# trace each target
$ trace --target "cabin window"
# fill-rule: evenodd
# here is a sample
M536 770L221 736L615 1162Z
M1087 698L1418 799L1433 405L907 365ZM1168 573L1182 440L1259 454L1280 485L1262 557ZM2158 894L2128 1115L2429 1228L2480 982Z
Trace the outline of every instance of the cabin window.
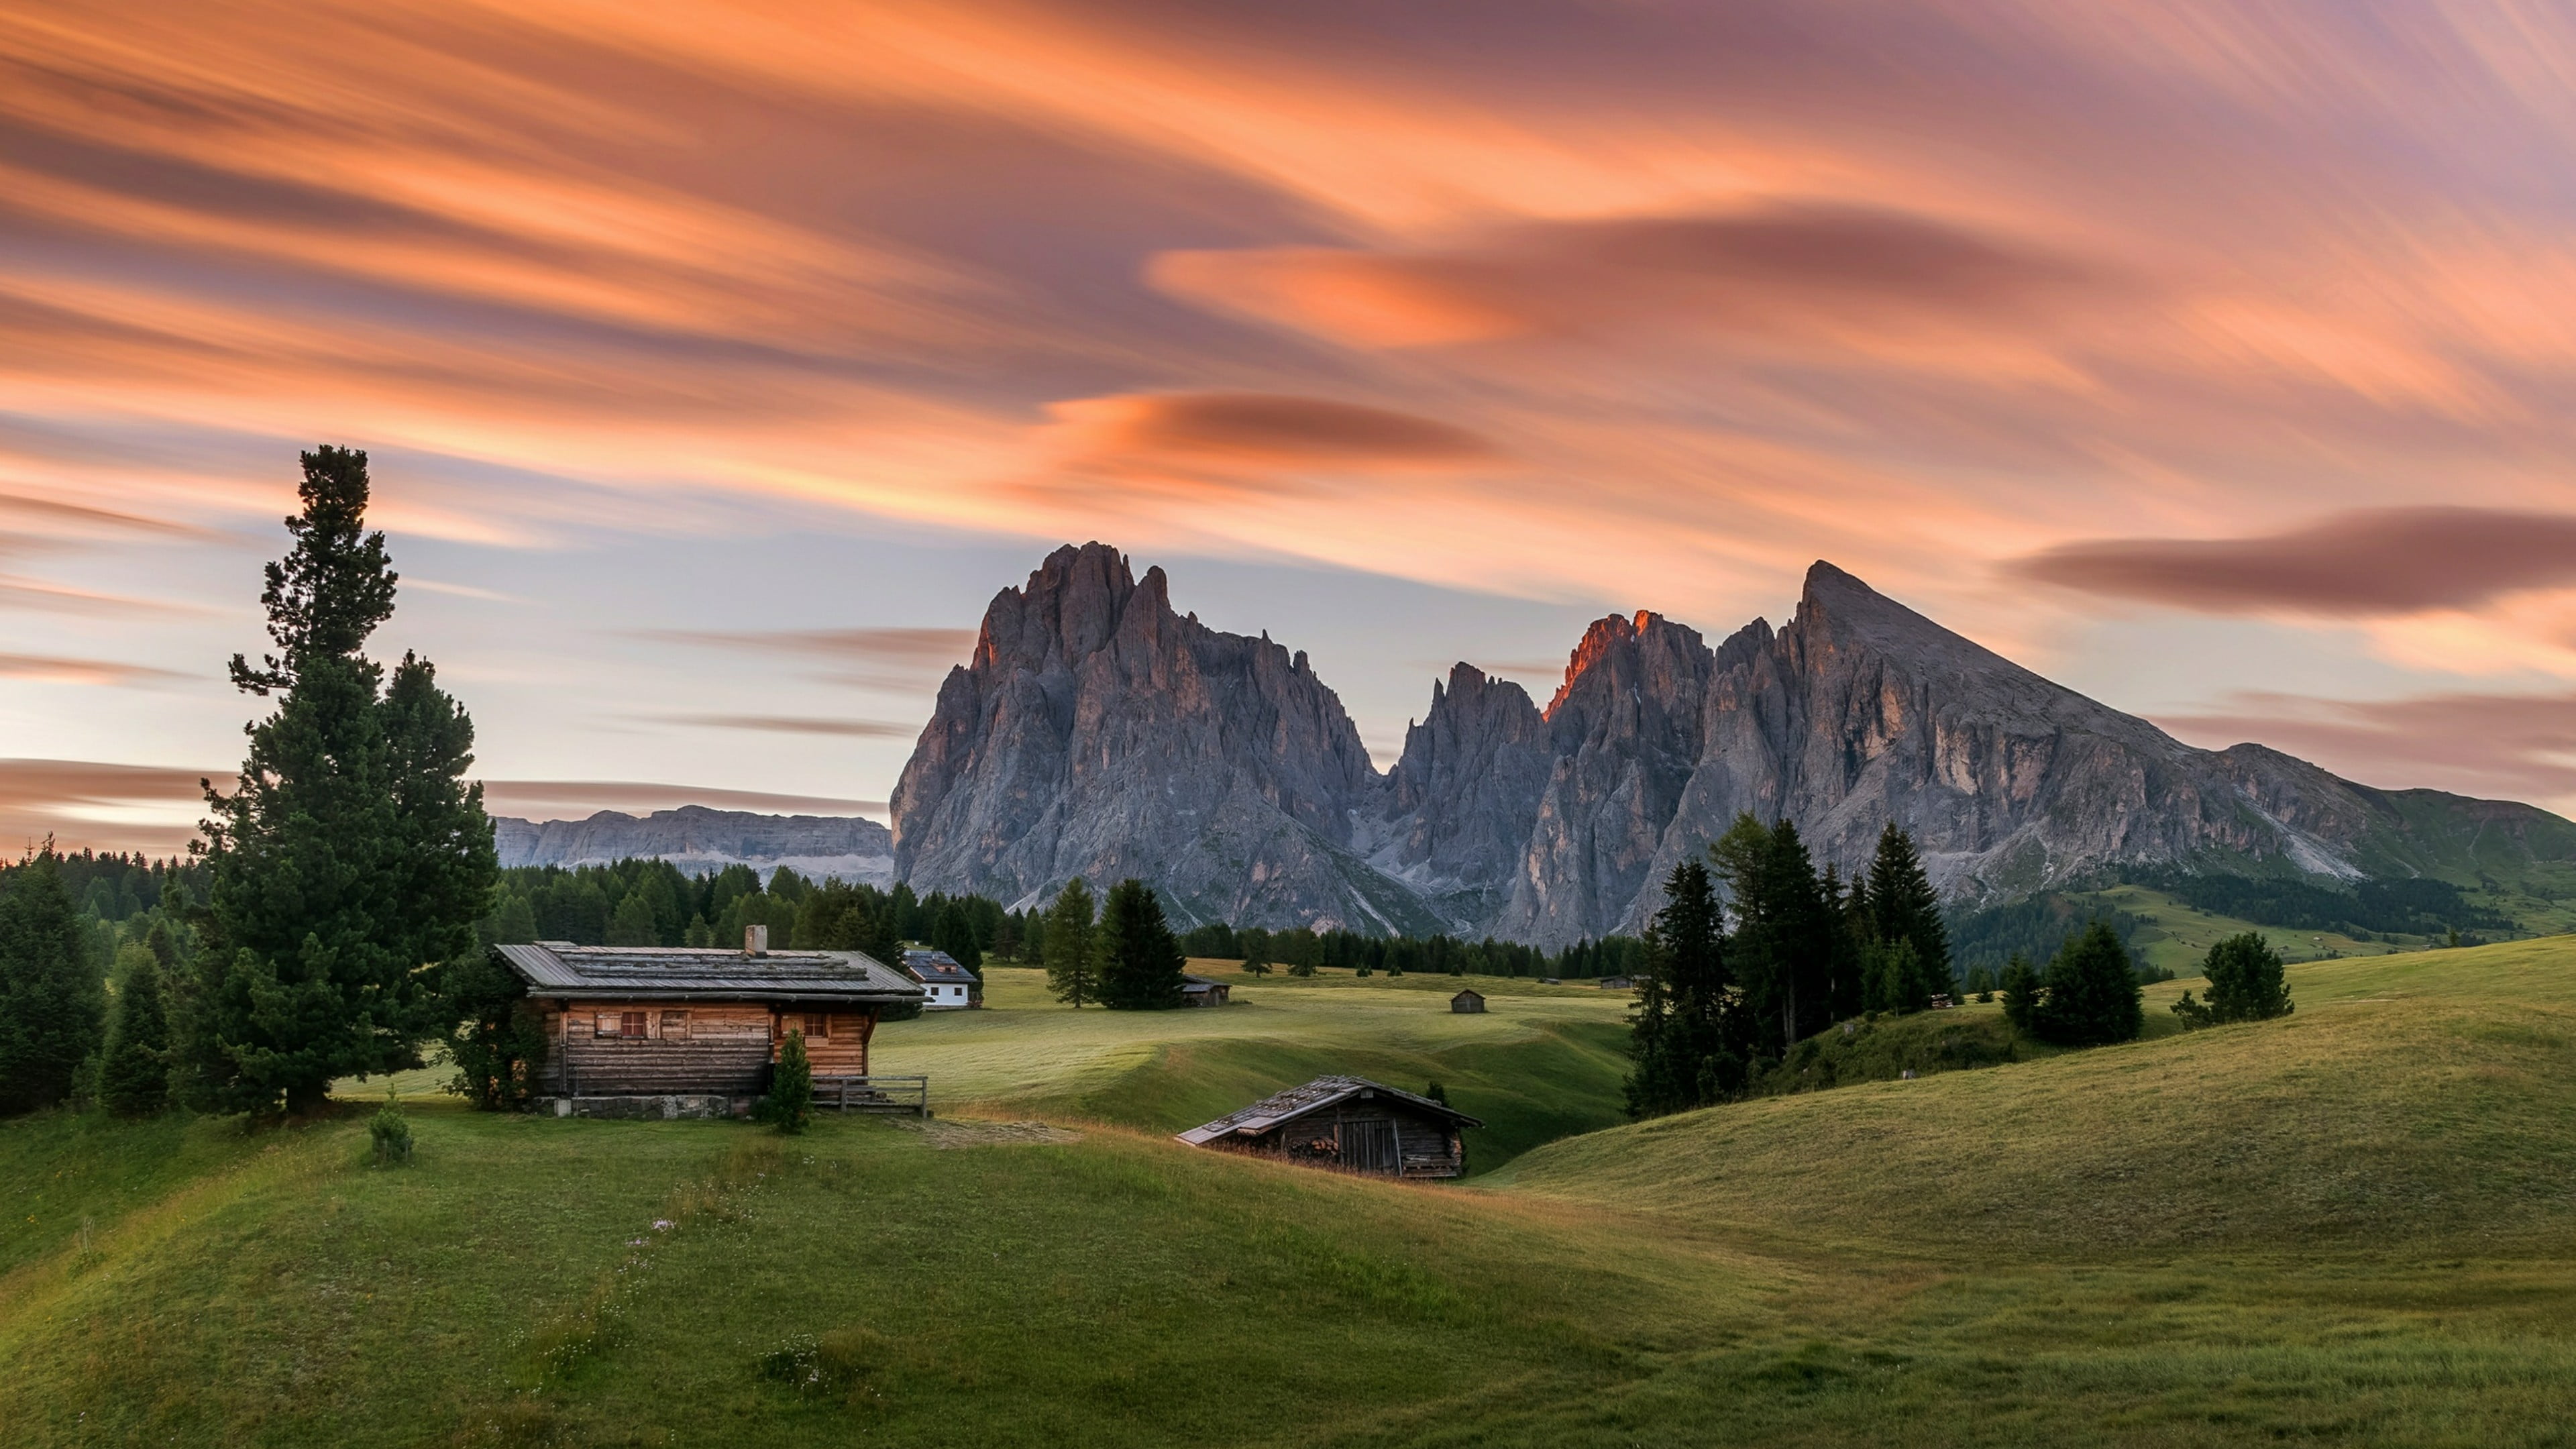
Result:
M627 1011L620 1014L620 1035L629 1038L645 1038L649 1036L648 1013L641 1011Z
M803 1017L803 1033L809 1041L829 1040L829 1016L822 1014L808 1014Z
M689 1036L688 1013L684 1010L666 1010L661 1013L661 1037L666 1040L687 1040Z

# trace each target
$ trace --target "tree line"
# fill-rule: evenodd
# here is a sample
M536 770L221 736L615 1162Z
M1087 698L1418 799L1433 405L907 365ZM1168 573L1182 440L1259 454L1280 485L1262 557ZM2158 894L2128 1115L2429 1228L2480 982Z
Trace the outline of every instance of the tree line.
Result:
M861 950L894 965L905 945L919 943L944 951L971 970L979 970L987 953L1011 959L1018 949L1018 917L983 895L915 894L907 884L884 888L829 879L816 882L787 867L774 868L766 880L747 864L693 877L660 859L627 859L607 865L523 867L501 870L490 910L476 924L485 945L561 940L587 946L733 947L743 940L746 925L766 925L774 945L790 949Z

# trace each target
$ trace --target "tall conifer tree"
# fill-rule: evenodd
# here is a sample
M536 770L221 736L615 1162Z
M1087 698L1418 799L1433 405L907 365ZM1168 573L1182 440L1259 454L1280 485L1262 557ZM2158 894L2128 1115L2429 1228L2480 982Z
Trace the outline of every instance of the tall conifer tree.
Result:
M92 965L88 932L61 875L60 860L49 837L42 848L0 876L0 1114L14 1114L59 1104L71 1097L75 1074L101 1043L104 1010L99 969Z
M1083 880L1077 877L1067 883L1045 913L1042 934L1042 956L1051 992L1056 998L1077 1008L1099 999L1093 898Z
M1912 943L1919 976L1906 989L1909 1004L1893 1009L1920 1010L1930 994L1954 991L1948 938L1937 895L1929 881L1912 837L1890 820L1883 829L1867 877L1866 893L1875 936L1883 942L1906 941Z
M168 1032L160 963L149 948L134 942L120 952L121 970L102 1063L100 1098L111 1113L130 1118L152 1117L165 1110L168 1100Z
M448 1027L435 968L475 949L474 921L486 907L498 872L479 785L467 784L473 727L424 662L407 655L391 683L362 646L393 609L396 581L381 534L364 529L369 490L364 453L327 446L303 455L302 512L286 522L295 543L286 558L267 567L263 598L275 651L254 668L237 655L230 670L237 687L278 701L274 714L248 727L251 745L233 795L208 788L208 936L185 986L181 1052L191 1091L207 1105L227 1111L310 1110L322 1104L332 1078L416 1066L418 1044Z
M1113 887L1103 904L1099 923L1100 1001L1110 1009L1145 1010L1178 1007L1184 1003L1184 957L1156 896L1141 880L1130 878Z
M1634 1067L1625 1085L1627 1111L1640 1118L1687 1110L1723 1100L1742 1091L1749 1066L1735 984L1728 967L1722 918L1708 869L1690 860L1676 866L1664 887L1665 901L1645 936L1646 972L1631 1021Z

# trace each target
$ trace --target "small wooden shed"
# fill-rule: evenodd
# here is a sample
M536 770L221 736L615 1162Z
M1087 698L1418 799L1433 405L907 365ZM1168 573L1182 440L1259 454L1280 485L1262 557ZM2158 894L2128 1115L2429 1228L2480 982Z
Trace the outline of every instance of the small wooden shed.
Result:
M1456 1178L1464 1172L1463 1128L1483 1126L1482 1121L1439 1102L1372 1081L1348 1076L1325 1076L1268 1097L1226 1117L1177 1135L1178 1140L1196 1146L1281 1157L1301 1164L1366 1175L1420 1179Z
M1486 997L1472 989L1462 989L1451 998L1451 1009L1453 1013L1466 1014L1477 1014L1486 1012Z
M1195 974L1185 973L1183 977L1183 1005L1190 1007L1215 1007L1227 1005L1230 999L1230 986L1226 983Z
M613 1099L657 1099L671 1116L669 1102L686 1098L694 1115L718 1101L739 1112L766 1088L778 1053L789 1031L801 1031L818 1085L870 1075L869 1045L879 1018L887 1009L922 1003L924 988L862 952L598 947L558 941L493 947L493 955L522 977L541 1012L549 1046L536 1095L556 1099L555 1111L626 1116Z

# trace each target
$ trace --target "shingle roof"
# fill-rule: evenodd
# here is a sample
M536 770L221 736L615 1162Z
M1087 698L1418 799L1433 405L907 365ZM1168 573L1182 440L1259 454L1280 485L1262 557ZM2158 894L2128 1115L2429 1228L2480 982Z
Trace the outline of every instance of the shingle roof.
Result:
M902 1002L923 1000L922 988L866 954L853 951L778 951L755 957L731 950L699 948L594 947L547 943L496 946L493 950L529 983L532 993L546 995L613 995L636 999L722 999L804 1002Z
M928 983L972 985L977 979L974 974L944 951L911 949L903 952L903 967L916 979Z
M1290 1120L1333 1105L1366 1091L1381 1094L1401 1101L1426 1114L1446 1117L1459 1126L1482 1127L1482 1121L1442 1103L1366 1079L1339 1075L1321 1077L1273 1095L1205 1125L1175 1135L1181 1141L1200 1146L1230 1135L1256 1136Z

